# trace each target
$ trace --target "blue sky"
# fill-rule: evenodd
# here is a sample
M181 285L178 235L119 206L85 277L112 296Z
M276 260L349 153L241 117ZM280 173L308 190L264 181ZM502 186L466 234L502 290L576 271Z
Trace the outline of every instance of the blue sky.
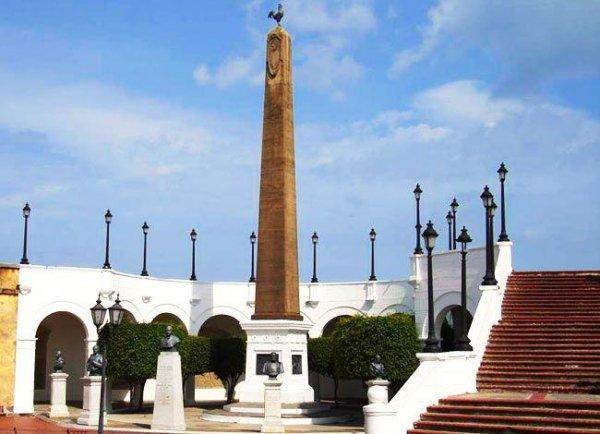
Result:
M507 182L508 233L515 243L514 258L516 269L600 268L599 242L600 72L600 2L451 0L431 1L287 1L284 24L293 36L300 265L302 279L310 279L310 234L319 231L319 275L322 280L359 280L369 277L369 229L377 228L377 275L381 280L408 276L408 256L414 247L414 184L419 181L424 189L422 216L435 222L442 247L447 234L444 217L454 195L460 203L458 222L468 227L477 245L483 244L483 212L479 196L486 182L499 194L496 170L502 160L510 169ZM148 268L152 276L177 277L189 276L189 230L198 230L198 275L201 280L246 280L249 269L248 235L257 225L264 55L264 36L274 23L265 18L274 1L109 1L101 2L5 0L0 15L0 259L11 263L20 259L22 236L21 208L26 200L32 205L29 257L34 264L99 266L103 263L104 211L109 207L113 213L111 262L116 269L138 274L141 268L142 222L150 224Z

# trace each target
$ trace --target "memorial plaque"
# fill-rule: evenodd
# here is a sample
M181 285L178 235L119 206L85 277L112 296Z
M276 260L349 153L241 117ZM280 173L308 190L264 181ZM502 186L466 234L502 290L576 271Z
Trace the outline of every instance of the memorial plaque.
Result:
M301 375L302 373L302 356L300 355L292 355L292 374L295 375Z

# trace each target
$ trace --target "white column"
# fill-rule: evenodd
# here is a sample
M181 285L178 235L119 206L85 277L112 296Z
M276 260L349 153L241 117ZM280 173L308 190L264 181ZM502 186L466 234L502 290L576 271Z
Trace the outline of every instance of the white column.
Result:
M35 357L36 337L30 338L25 338L17 339L16 344L16 360L15 373L14 396L14 413L34 413L34 385Z
M395 409L391 409L387 406L388 402L388 391L389 381L381 379L367 381L368 390L367 395L369 404L363 407L365 430L365 434L375 434L393 431L395 420L397 413Z
M261 433L284 433L285 431L282 420L281 381L270 379L264 382L264 419L261 428Z

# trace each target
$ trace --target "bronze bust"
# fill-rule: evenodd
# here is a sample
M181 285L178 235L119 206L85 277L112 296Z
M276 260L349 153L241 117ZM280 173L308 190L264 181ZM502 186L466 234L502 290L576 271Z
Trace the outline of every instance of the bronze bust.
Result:
M61 373L63 372L63 368L65 363L60 350L59 349L56 353L55 364L54 362L53 372L57 373Z
M381 361L381 359L380 355L376 355L370 365L370 373L373 379L384 379L388 376L386 372L385 367Z
M273 352L270 355L270 360L264 363L262 370L263 374L268 375L270 380L276 380L278 375L284 372L282 363L278 361L278 357L277 353Z
M180 340L177 336L173 335L173 331L172 326L168 325L166 329L165 336L161 341L160 347L161 351L170 352L178 352L177 346L180 342Z
M102 375L102 369L104 362L104 358L99 352L99 346L94 344L93 352L88 359L86 364L86 368L89 376L98 376Z

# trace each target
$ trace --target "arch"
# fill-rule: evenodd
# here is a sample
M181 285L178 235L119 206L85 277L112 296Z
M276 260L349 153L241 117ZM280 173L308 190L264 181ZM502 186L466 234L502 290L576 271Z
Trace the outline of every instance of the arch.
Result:
M179 317L171 313L161 313L152 319L151 323L160 323L164 324L177 325L181 326L187 330L187 328L184 323L183 323Z
M212 317L223 315L231 317L236 320L241 324L250 320L250 317L240 310L229 306L215 306L208 308L201 313L193 322L194 326L190 333L198 335L203 324Z
M209 318L202 324L198 333L200 336L211 337L246 337L245 331L241 328L240 323L237 319L228 315L224 315L216 315Z
M450 291L438 296L434 301L434 327L436 332L436 336L439 338L443 320L448 311L454 306L461 306L460 291ZM471 315L475 312L477 305L475 301L467 294L466 302L468 311ZM420 336L426 337L428 332L428 325L427 314L425 311L420 331ZM427 308L427 303L425 300L425 308ZM440 314L445 311L444 315Z
M310 337L318 337L322 336L325 326L333 319L337 317L352 316L359 314L360 315L364 315L364 313L358 309L351 307L338 307L330 310L324 313L317 321L309 333Z
M74 315L81 323L85 330L85 338L88 339L96 338L97 334L96 328L92 322L90 310L89 310L94 304L85 307L73 302L65 301L56 301L48 304L39 309L33 316L32 327L32 335L33 337L37 329L44 319L54 313L64 312Z
M456 341L460 336L463 328L462 307L459 305L451 305L442 310L436 318L435 322L436 328L436 334L440 339L441 348L443 352L454 351ZM467 309L466 322L466 333L468 333L473 317Z
M413 315L414 313L409 307L403 304L393 304L383 309L379 314L379 316L384 316L396 313L404 313Z
M170 314L177 318L177 322L182 324L186 329L189 329L190 317L188 313L180 307L176 305L170 304L161 304L156 306L150 311L146 317L149 320L146 322L153 322L159 315L164 314Z
M135 304L131 301L127 299L123 299L125 300L121 300L121 305L129 314L129 320L133 319L133 322L138 323L142 323L144 322L144 318L143 316Z
M327 322L323 328L321 336L330 336L335 328L340 322L341 320L352 317L348 315L342 315L333 318Z
M82 392L78 379L85 375L85 365L87 350L87 334L85 325L81 319L72 313L64 311L54 312L42 319L36 329L36 340L34 371L34 398L39 401L47 401L50 397L50 375L54 365L56 352L60 350L65 361L64 371L72 380L67 383L66 400L81 400Z

